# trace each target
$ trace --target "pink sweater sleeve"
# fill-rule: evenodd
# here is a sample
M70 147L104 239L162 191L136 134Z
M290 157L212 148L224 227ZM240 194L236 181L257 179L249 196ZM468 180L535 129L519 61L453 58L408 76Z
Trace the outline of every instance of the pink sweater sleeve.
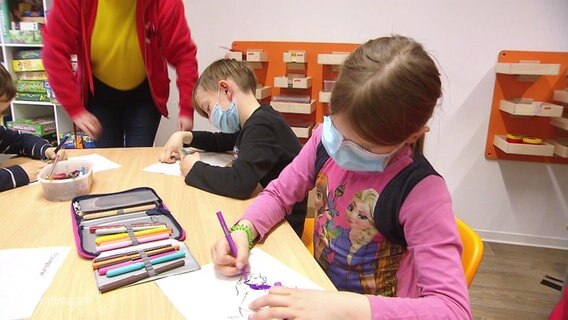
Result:
M281 173L278 178L272 181L257 197L241 218L249 220L253 223L261 238L277 224L286 217L284 216L290 213L293 205L304 198L309 190L314 187L314 175L317 146L321 138L321 128L314 130L312 136L304 146L298 155Z
M400 212L400 221L404 228L405 235L408 245L408 256L404 258L398 273L399 283L398 297L368 296L370 302L373 319L471 319L468 291L461 263L461 255L462 247L454 216L449 192L443 179L436 176L431 176L426 178L416 186L408 196Z

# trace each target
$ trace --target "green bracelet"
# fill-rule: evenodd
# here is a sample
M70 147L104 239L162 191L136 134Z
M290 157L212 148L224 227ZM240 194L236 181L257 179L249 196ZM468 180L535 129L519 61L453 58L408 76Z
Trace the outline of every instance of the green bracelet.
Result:
M229 230L231 233L235 231L242 231L246 233L248 240L249 245L249 249L252 249L254 245L254 240L251 228L245 225L239 224L235 224L237 225L233 225Z

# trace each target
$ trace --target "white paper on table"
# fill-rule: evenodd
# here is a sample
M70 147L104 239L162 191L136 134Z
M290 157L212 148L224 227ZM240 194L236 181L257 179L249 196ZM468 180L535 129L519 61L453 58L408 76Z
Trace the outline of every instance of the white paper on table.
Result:
M44 293L49 288L55 275L69 252L70 247L48 247L46 248L6 249L0 251L0 295L0 319L14 319L29 318L32 314Z
M204 152L200 152L200 161L204 162L210 165L224 167L228 165L235 159L232 154L224 153ZM165 174L169 175L180 176L181 172L179 164L179 160L174 163L155 163L143 169L143 171L148 172Z
M247 319L250 312L248 305L257 298L265 294L268 290L254 290L245 284L240 276L228 278L216 273L212 264L207 264L197 271L167 278L159 279L156 283L162 291L186 319L230 319L234 320ZM317 285L260 249L254 248L251 252L249 263L251 272L247 278L255 284L264 284L273 285L277 282L286 287L313 289L323 289Z
M121 167L121 165L112 161L105 157L98 154L90 154L88 155L81 156L70 158L71 159L80 159L87 160L93 163L93 172L97 172L119 168Z
M0 154L0 163L2 163L18 155L16 154L2 154L4 153Z

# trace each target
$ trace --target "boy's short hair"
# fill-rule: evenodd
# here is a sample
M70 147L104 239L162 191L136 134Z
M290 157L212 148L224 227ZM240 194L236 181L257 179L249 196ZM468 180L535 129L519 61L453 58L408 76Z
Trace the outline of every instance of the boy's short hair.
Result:
M192 96L194 108L198 113L200 115L207 118L208 116L205 112L198 107L198 102L196 98L197 89L201 89L207 91L214 91L218 90L218 81L223 80L232 79L237 84L241 91L255 93L257 84L257 80L254 71L244 62L231 59L221 59L214 62L205 69L199 77L195 85Z
M11 75L5 68L1 63L0 66L0 99L4 99L6 100L3 102L10 101L16 96L16 88L15 84Z

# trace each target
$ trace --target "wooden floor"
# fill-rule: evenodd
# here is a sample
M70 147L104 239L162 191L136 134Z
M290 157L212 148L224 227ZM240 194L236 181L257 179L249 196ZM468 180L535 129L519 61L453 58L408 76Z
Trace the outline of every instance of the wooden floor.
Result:
M531 320L548 319L548 315L560 297L560 292L539 283L547 275L564 280L568 266L568 250L561 250L485 242L484 258L470 288L470 298L474 319L502 319Z

